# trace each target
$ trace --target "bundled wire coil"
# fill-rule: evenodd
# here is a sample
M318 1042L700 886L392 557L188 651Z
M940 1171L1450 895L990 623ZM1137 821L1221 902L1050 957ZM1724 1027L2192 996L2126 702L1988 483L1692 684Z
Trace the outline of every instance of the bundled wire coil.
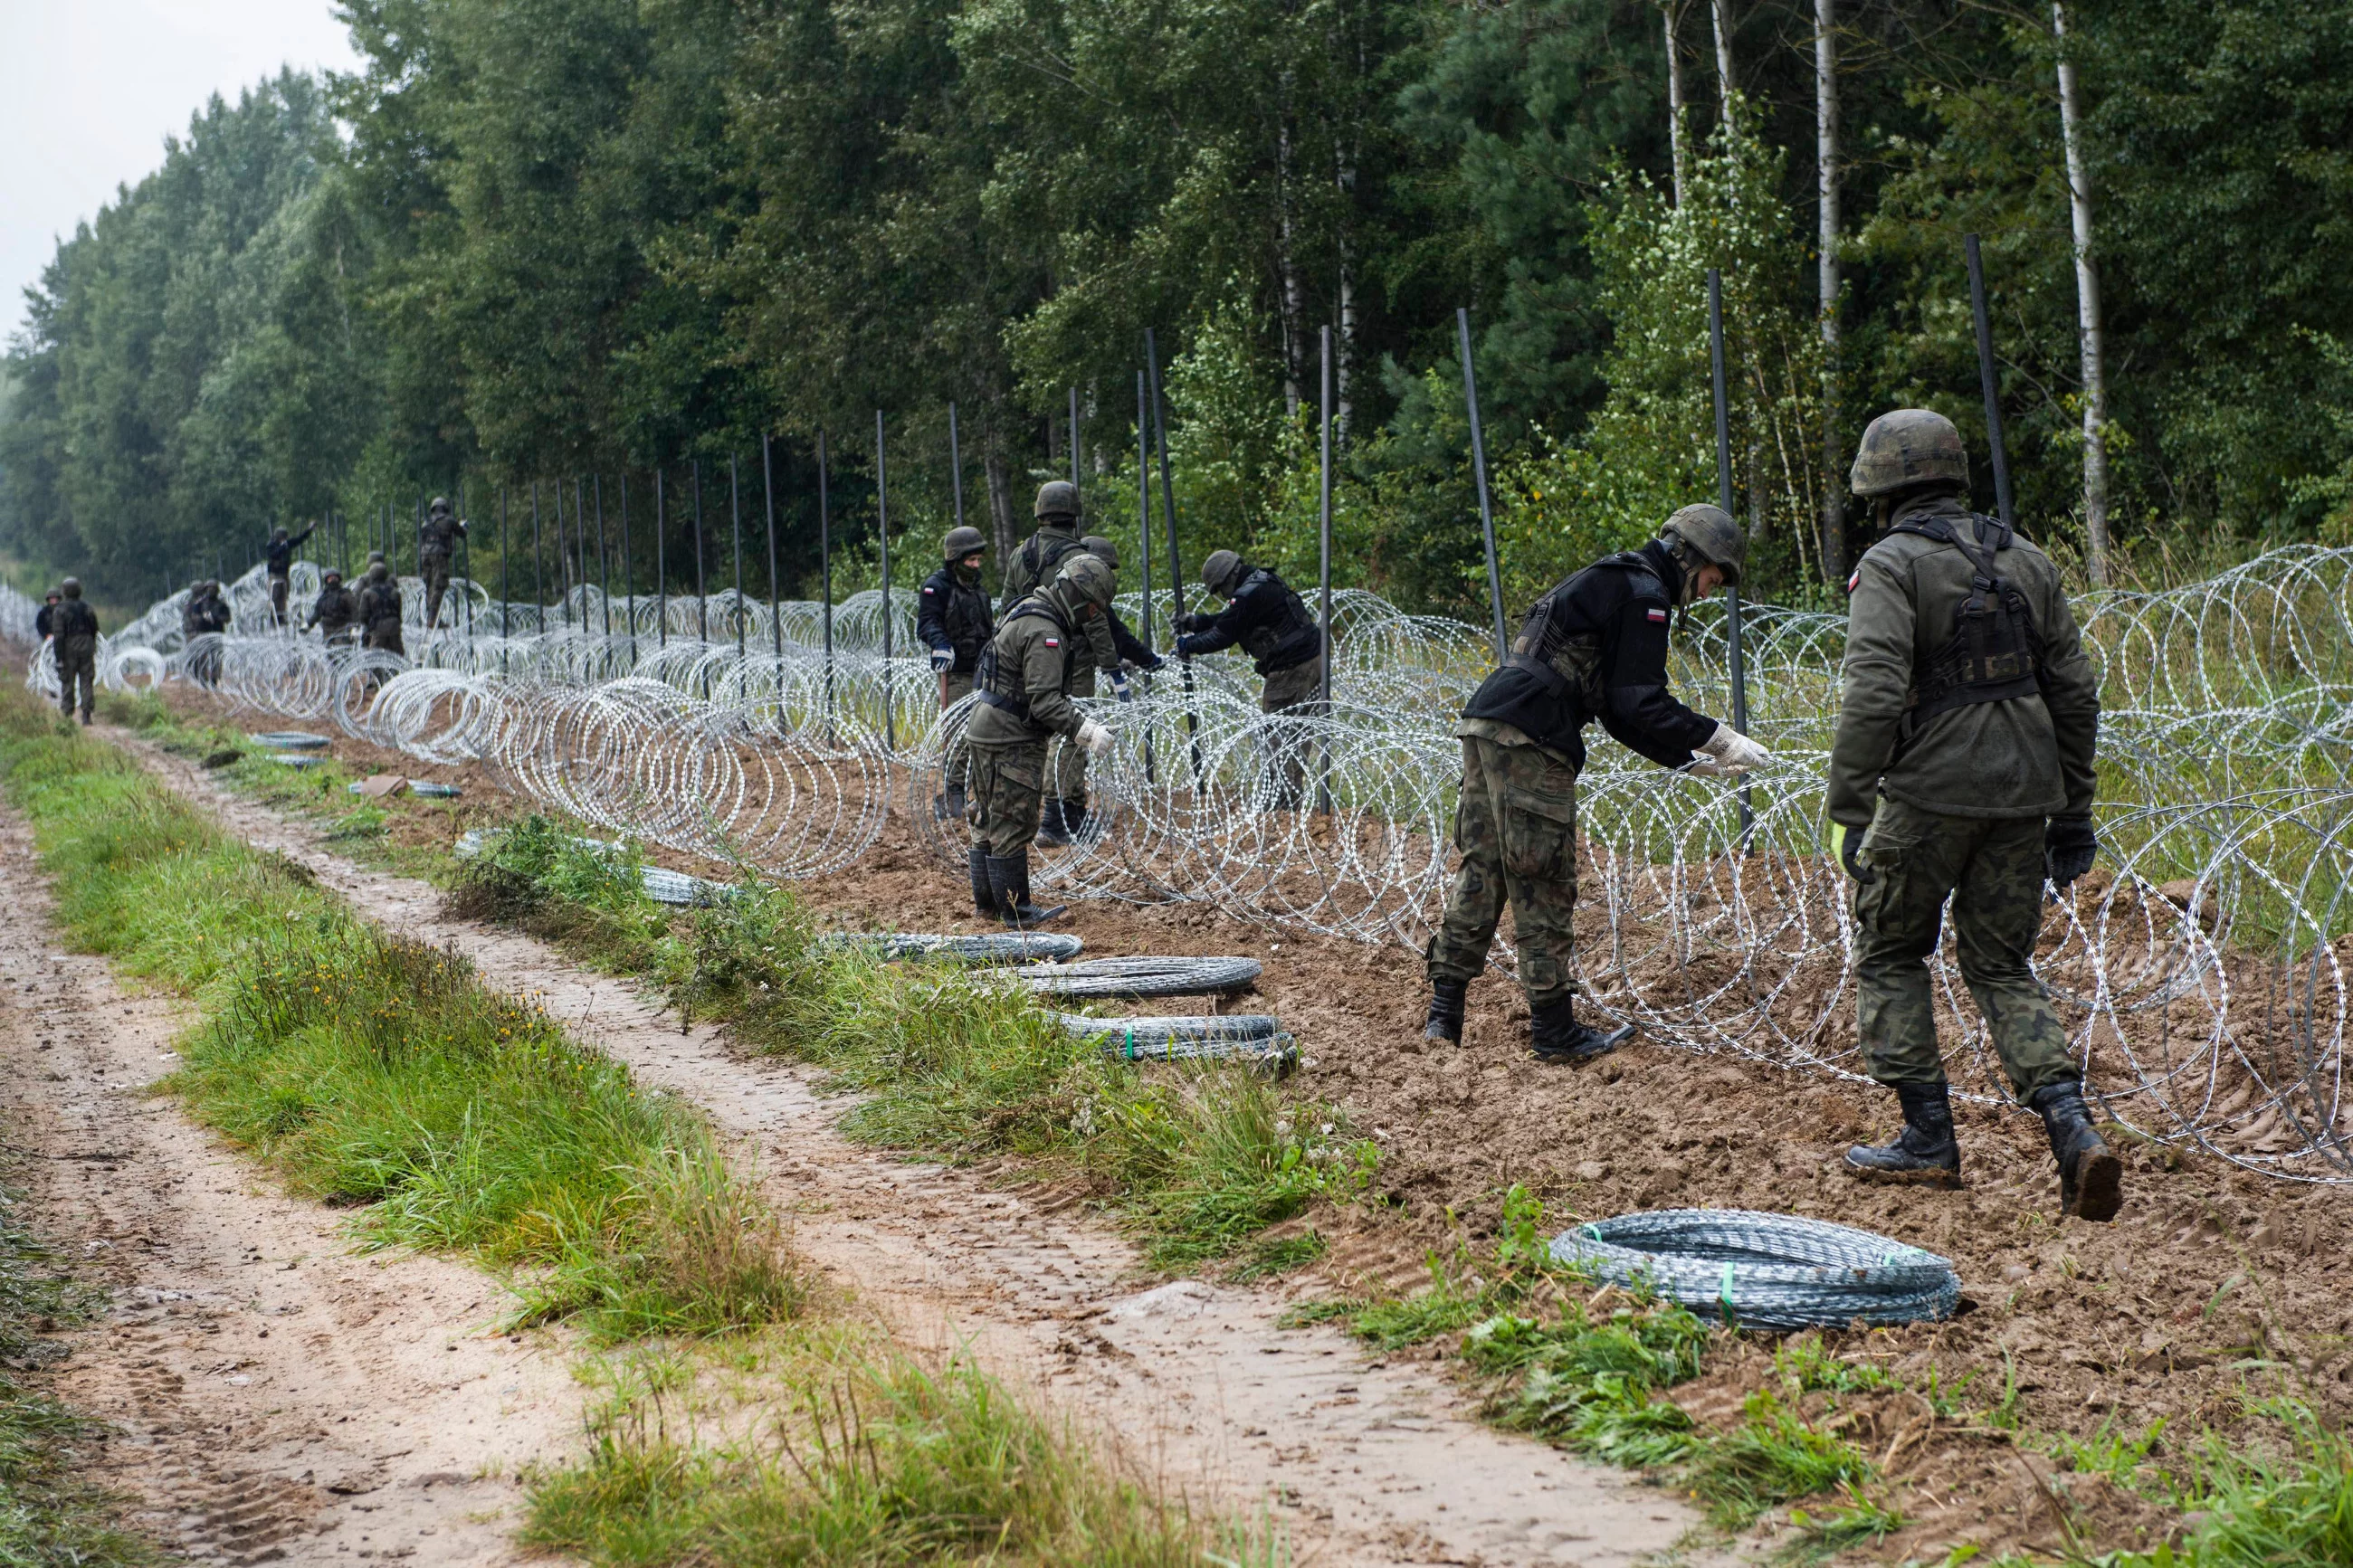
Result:
M317 755L293 752L265 752L266 760L271 763L300 769L308 769L322 766L326 759Z
M835 934L823 939L828 945L865 949L886 960L943 958L977 966L1067 961L1083 952L1083 940L1072 934L1031 932L985 934L862 932Z
M329 743L327 737L309 732L290 731L250 733L248 738L255 743L283 751L312 751L325 748Z
M1950 1260L1865 1230L1785 1215L1739 1210L1670 1209L1631 1214L1579 1226L1554 1239L1553 1257L1606 1281L1647 1289L1732 1324L1766 1330L1841 1326L1856 1320L1880 1326L1949 1317L1958 1303L1961 1286Z
M1097 1042L1107 1054L1126 1061L1238 1061L1281 1076L1297 1065L1296 1043L1273 1016L1260 1015L1224 1016L1146 1016L1103 1018L1056 1013L1049 1016L1075 1037Z
M1040 963L1012 972L1012 977L1041 994L1074 997L1108 998L1218 994L1238 991L1255 984L1262 969L1256 960L1235 957L1126 957L1089 960L1072 963Z

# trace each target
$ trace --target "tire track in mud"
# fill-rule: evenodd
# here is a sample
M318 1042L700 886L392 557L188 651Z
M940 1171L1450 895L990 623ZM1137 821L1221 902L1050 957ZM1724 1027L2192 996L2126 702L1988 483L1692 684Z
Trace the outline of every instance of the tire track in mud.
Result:
M192 1019L184 1003L118 989L103 959L65 953L50 924L50 898L22 820L0 813L0 872L13 891L0 910L0 1082L26 1222L76 1261L80 1278L107 1289L108 1309L91 1323L62 1331L55 1394L108 1428L87 1473L135 1500L131 1521L176 1556L228 1563L404 1561L419 1566L520 1563L508 1537L519 1511L518 1468L569 1452L580 1429L581 1399L559 1334L495 1335L504 1292L488 1277L455 1261L403 1255L357 1256L333 1211L267 1190L259 1173L149 1087L176 1066L171 1041Z
M1335 1329L1278 1330L1282 1303L1272 1293L1179 1280L1146 1289L1139 1254L1106 1225L961 1170L898 1162L851 1144L833 1129L840 1106L814 1093L814 1074L786 1062L736 1057L709 1026L684 1030L630 984L586 970L529 936L442 919L438 891L423 882L359 867L321 848L315 830L225 791L196 769L116 730L110 737L250 843L297 860L386 929L463 952L494 987L536 996L558 1020L656 1085L701 1105L779 1208L795 1216L795 1244L913 1341L969 1348L990 1369L1045 1394L1175 1488L1253 1509L1266 1499L1306 1563L1628 1565L1672 1551L1701 1521L1682 1500L1620 1473L1482 1426L1423 1352L1372 1360ZM1699 1552L1677 1560L1694 1565L1732 1560Z

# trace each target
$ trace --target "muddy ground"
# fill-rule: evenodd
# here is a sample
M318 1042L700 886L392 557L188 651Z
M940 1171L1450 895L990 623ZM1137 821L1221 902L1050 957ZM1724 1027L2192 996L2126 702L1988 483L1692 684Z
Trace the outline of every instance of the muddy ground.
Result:
M1564 1224L1651 1207L1693 1205L1767 1209L1860 1225L1954 1258L1966 1288L1963 1313L1947 1323L1830 1337L1833 1346L1949 1385L1970 1377L1974 1404L1994 1405L2012 1381L2024 1426L2055 1434L2138 1433L2162 1418L2175 1445L2209 1428L2234 1441L2276 1430L2248 1406L2277 1392L2306 1398L2333 1424L2353 1416L2353 1301L2346 1289L2353 1194L2267 1179L2192 1151L2128 1147L2126 1209L2113 1226L2058 1220L2055 1176L2039 1121L2021 1110L1957 1107L1968 1186L1957 1195L1861 1185L1839 1169L1849 1142L1885 1138L1896 1121L1884 1091L1640 1042L1583 1070L1539 1066L1525 1056L1525 1004L1496 975L1474 984L1464 1046L1430 1049L1418 1037L1424 995L1418 959L1404 952L1253 925L1207 908L1092 902L1073 910L1090 954L1248 954L1266 965L1251 1010L1274 1012L1298 1037L1306 1058L1294 1087L1337 1104L1383 1151L1378 1203L1311 1217L1332 1245L1322 1265L1275 1288L1294 1292L1411 1287L1431 1252L1486 1245L1507 1185L1525 1183ZM2156 1522L2140 1504L2088 1478L2052 1477L2050 1460L1979 1423L1925 1417L1916 1395L1898 1395L1855 1416L1857 1440L1907 1482L1901 1500L1915 1525L1873 1553L1899 1561L1907 1548L1963 1540L2062 1550L2072 1528L2124 1545ZM801 895L849 925L976 931L962 879L937 868L895 813L877 847L849 872L801 885ZM468 796L454 805L394 802L394 839L438 849L462 826L521 811L476 768L438 769L336 737L333 750L350 767L460 782ZM1697 1414L1729 1420L1765 1367L1762 1352L1736 1357L1685 1401ZM2062 1525L2063 1495L2079 1517Z

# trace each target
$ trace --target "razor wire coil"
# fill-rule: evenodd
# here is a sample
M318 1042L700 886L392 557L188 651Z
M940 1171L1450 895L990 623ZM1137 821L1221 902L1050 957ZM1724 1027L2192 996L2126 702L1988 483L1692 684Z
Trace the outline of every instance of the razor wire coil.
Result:
M1745 1327L1781 1330L1843 1326L1857 1320L1874 1326L1948 1318L1959 1303L1962 1284L1948 1259L1859 1228L1786 1215L1744 1210L1672 1209L1636 1213L1578 1226L1557 1237L1549 1247L1555 1259L1606 1282L1670 1299L1696 1312Z

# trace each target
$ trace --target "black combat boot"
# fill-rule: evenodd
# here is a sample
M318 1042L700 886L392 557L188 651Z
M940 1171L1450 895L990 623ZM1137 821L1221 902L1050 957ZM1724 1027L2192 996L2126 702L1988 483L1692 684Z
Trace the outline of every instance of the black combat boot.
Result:
M976 912L985 915L995 915L998 910L988 868L988 858L984 848L975 846L968 849L968 863L972 894Z
M1541 1062L1577 1064L1609 1054L1634 1034L1634 1025L1627 1024L1607 1034L1575 1019L1573 997L1531 1009L1531 1047L1534 1057Z
M1100 823L1091 816L1085 795L1082 795L1063 798L1060 803L1064 830L1070 840L1082 846L1091 846L1100 838Z
M1844 1158L1850 1174L1874 1181L1951 1188L1960 1187L1960 1158L1945 1080L1932 1083L1906 1082L1894 1085L1905 1119L1904 1130L1887 1146L1852 1146Z
M962 820L966 817L968 806L966 792L963 784L949 784L942 799L945 820Z
M1023 850L1008 857L989 857L987 862L995 913L1008 926L1024 930L1055 920L1067 912L1064 905L1041 909L1031 902L1027 851Z
M1059 797L1048 796L1042 803L1040 826L1034 839L1037 844L1046 847L1065 847L1070 842L1070 833L1064 819L1064 801Z
M2028 1104L2042 1117L2060 1173L2062 1215L2098 1222L2113 1221L2120 1207L2121 1162L2095 1131L2078 1080L2071 1079L2047 1086L2031 1096Z
M1431 981L1431 994L1424 1034L1424 1039L1460 1044L1462 1037L1467 981L1439 979Z

